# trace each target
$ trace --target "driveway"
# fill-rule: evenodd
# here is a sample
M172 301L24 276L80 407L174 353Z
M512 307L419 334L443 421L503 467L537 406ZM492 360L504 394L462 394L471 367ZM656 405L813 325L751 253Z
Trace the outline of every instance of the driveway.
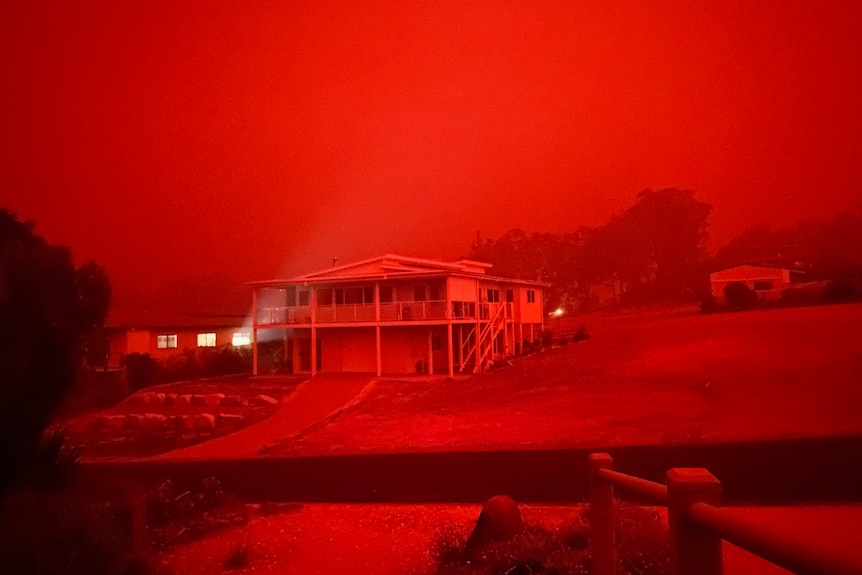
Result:
M269 418L231 434L151 458L153 460L194 460L231 459L253 457L262 449L297 434L307 427L323 420L365 396L375 385L376 377L372 374L323 374L301 383L287 399L283 407Z

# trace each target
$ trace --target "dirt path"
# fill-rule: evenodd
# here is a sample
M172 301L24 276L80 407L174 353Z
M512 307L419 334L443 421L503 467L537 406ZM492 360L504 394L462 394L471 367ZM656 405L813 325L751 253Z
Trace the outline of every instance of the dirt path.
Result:
M153 460L189 460L230 459L254 457L263 449L298 433L309 426L324 420L329 416L351 404L374 385L375 377L369 374L325 374L306 381L299 385L280 410L265 420L226 436L154 457Z

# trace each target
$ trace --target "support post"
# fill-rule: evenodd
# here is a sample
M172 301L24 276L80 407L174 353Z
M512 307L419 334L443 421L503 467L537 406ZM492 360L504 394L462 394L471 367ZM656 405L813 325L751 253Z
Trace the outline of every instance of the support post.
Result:
M258 376L258 349L257 330L258 320L257 297L258 289L254 287L252 293L253 298L252 305L252 321L253 339L252 343L253 347L253 375Z
M428 333L428 371L429 375L434 373L433 358L433 330L429 326Z
M722 543L721 538L694 524L688 517L688 509L693 503L700 502L715 506L720 506L721 490L720 482L708 470L701 468L675 468L667 471L666 478L668 493L668 513L671 559L671 575L721 575L723 570Z
M613 469L613 461L609 453L594 453L589 455L590 475L590 520L591 528L590 541L593 555L592 566L594 575L614 575L615 569L615 548L613 518L613 484L598 477L598 471L602 469Z
M382 374L382 357L381 334L381 326L377 324L376 329L376 374L379 378Z
M453 338L453 327L452 323L450 319L447 325L447 334L448 356L448 376L453 379L454 376L454 361Z

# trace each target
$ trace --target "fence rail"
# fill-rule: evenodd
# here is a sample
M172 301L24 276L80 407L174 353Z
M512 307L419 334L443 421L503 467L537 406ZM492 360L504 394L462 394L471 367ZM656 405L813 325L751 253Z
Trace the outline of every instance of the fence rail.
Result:
M801 575L862 575L862 560L827 549L793 532L779 529L748 518L743 518L720 506L721 484L710 472L702 468L673 468L666 473L667 486L615 471L612 458L606 453L590 454L590 497L592 521L593 572L597 575L614 575L616 565L613 523L613 488L617 487L645 498L654 503L668 506L672 575L722 575L723 568L722 539L783 568Z

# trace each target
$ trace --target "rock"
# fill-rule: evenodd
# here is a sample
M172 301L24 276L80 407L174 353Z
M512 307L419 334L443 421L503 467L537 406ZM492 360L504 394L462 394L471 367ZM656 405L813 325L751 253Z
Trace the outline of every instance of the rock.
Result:
M105 416L105 423L107 428L113 431L118 431L122 430L125 426L125 416L117 415L110 416Z
M142 416L138 414L130 414L125 416L121 416L124 420L124 428L129 429L140 429L141 425Z
M164 404L166 399L166 394L164 393L155 393L154 396L155 402L160 404Z
M182 394L176 396L175 404L179 407L188 407L192 405L192 396L188 394Z
M167 394L165 395L164 404L166 406L173 406L176 404L177 394Z
M181 416L183 428L187 430L196 430L197 426L196 415L190 415L185 415Z
M467 541L465 548L465 558L469 561L474 562L481 561L484 551L490 543L511 540L523 530L523 523L520 511L516 502L507 496L500 495L491 498L485 502L475 527Z
M207 413L197 414L195 418L196 425L199 430L214 430L216 427L216 418L213 414Z
M242 398L238 395L229 395L222 398L220 405L223 406L229 406L231 407L242 406Z
M194 405L201 406L205 406L207 403L207 396L203 395L193 395L192 398L191 404Z
M152 392L147 392L140 395L142 404L147 405L152 405L156 403L156 394Z
M280 402L278 400L270 396L261 394L261 395L256 396L250 400L250 404L257 406L269 406L278 404Z
M218 422L219 426L231 426L240 424L244 419L242 415L236 414L218 414Z
M185 427L183 416L177 415L168 417L168 428L175 430L183 430Z
M205 396L205 402L206 406L211 407L215 407L219 406L224 398L224 394L209 394Z
M160 431L165 428L167 421L167 417L164 415L153 413L145 413L141 421L141 427L147 431L155 432Z

